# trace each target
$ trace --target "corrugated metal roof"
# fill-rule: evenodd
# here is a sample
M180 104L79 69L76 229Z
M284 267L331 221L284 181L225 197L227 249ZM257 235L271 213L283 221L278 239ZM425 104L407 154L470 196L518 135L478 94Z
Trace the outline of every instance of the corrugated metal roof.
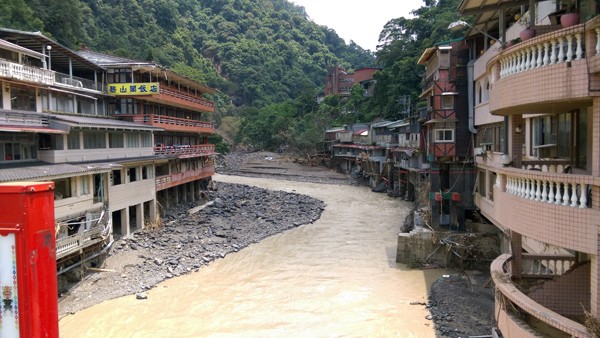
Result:
M46 178L50 179L59 177L78 176L88 173L95 172L108 172L115 168L121 168L121 165L114 163L105 163L83 164L76 165L63 163L59 164L54 164L38 161L29 163L17 162L12 163L0 164L0 182L18 181L27 180L37 180Z
M16 126L12 126L0 125L0 131L5 132L31 133L36 133L59 134L66 134L66 132L62 130L52 129L44 127L32 127Z
M406 126L410 125L410 122L406 122L403 120L404 121L399 121L394 123L387 126L389 128L387 129L392 129Z
M203 92L213 94L217 92L216 90L208 87L203 84L198 82L183 75L177 73L157 63L150 61L142 61L124 58L87 50L77 52L79 55L89 61L106 68L130 68L134 71L139 70L153 74L157 74L175 81L194 89L197 89Z
M371 126L374 128L386 127L387 126L391 124L395 123L395 121L380 121L382 122L377 122L372 124Z
M42 60L45 56L43 54L15 44L2 39L0 39L0 45L3 49L10 50L16 52Z
M68 115L52 115L50 122L50 127L54 129L59 129L69 131L71 127L103 128L110 129L121 129L138 130L157 131L161 131L164 129L142 124L108 118L98 118L82 116Z
M503 9L506 12L512 9L517 9L522 5L528 5L530 0L463 0L458 8L458 13L462 16L467 16L474 15L475 19L473 22L472 27L466 35L469 36L480 34L481 31L487 32L498 27L498 18ZM539 0L534 1L539 3Z

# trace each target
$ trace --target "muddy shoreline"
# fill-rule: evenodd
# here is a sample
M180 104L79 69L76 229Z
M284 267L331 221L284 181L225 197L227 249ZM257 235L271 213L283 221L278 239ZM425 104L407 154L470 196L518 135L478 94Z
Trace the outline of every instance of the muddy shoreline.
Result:
M134 294L141 299L147 297L146 292L162 281L196 271L229 253L238 251L267 237L317 220L326 206L322 201L303 195L262 189L245 185L217 183L218 191L208 193L207 197L213 203L192 215L188 214L188 210L198 205L184 205L170 211L165 218L163 228L140 231L116 241L103 265L96 271L88 271L83 280L72 283L68 290L64 289L59 301L59 312L62 317L110 299ZM438 337L460 337L489 334L494 321L493 314L493 285L489 281L489 271L452 274L433 282L427 303L414 304L430 310L428 318L434 326ZM327 169L302 166L290 159L271 153L262 152L222 157L217 163L217 172L233 175L318 183L355 185L352 178Z

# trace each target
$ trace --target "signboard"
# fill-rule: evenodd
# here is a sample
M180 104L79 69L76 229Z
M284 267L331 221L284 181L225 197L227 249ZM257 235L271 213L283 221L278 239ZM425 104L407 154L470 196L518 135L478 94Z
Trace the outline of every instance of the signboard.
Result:
M5 236L0 235L0 326L0 337L15 338L19 338L19 316L18 299L17 276L15 237L15 233L10 233Z
M129 96L134 95L151 95L160 93L159 83L155 82L153 83L112 83L108 84L107 90L108 94L119 96L120 95L125 95Z

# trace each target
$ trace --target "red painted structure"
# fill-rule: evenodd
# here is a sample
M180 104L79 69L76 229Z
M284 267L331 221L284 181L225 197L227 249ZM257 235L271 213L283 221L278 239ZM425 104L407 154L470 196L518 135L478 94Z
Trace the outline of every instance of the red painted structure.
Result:
M0 338L50 338L59 337L58 328L58 311L54 216L54 183L23 182L0 184L0 246Z

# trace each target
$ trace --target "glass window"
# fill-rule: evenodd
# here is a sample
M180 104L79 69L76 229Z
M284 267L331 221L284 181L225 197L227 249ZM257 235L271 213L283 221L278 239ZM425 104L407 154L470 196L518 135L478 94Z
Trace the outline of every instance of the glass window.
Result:
M10 89L11 109L18 110L32 111L36 111L36 101L35 88L31 88L12 85Z
M127 135L126 133L127 144L127 148L138 148L139 146L139 134L135 133L128 133Z
M109 148L123 148L124 146L123 138L123 134L118 132L113 132L109 133Z
M69 133L67 137L68 149L72 150L73 149L80 149L80 132L78 131L71 131L73 132Z
M54 194L55 195L54 199L56 200L60 200L60 199L72 197L71 183L71 179L70 178L67 178L63 179L58 179L54 181L55 185Z
M79 178L80 184L80 189L81 195L86 195L90 193L89 188L89 179L87 176L83 176Z
M88 132L84 132L83 137L84 135L84 149L101 149L106 148L106 142L105 133L103 132L90 131Z
M454 107L454 96L452 95L442 95L442 109L453 109Z
M453 142L454 140L454 130L452 129L438 129L436 130L435 131L435 142Z
M152 134L148 133L143 133L139 136L141 136L141 146L144 147L151 147L152 145Z

